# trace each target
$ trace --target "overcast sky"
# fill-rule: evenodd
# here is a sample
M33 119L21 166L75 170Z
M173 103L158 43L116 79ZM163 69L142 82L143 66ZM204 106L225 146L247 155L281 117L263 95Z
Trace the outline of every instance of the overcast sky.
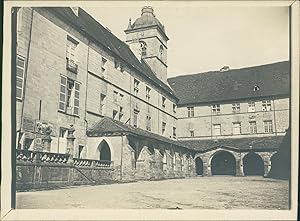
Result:
M224 66L230 66L231 69L258 65L281 61L288 60L289 56L289 39L288 16L288 7L205 7L193 6L191 1L188 7L162 6L156 2L149 4L138 2L135 3L131 2L130 6L120 6L111 2L109 6L107 5L95 8L89 7L82 7L104 26L108 27L121 40L125 41L125 35L124 31L127 27L129 18L132 18L132 23L140 16L142 6L149 5L153 6L155 15L165 26L166 33L170 39L168 42L168 77L172 77L180 75L203 72L213 70L217 70Z

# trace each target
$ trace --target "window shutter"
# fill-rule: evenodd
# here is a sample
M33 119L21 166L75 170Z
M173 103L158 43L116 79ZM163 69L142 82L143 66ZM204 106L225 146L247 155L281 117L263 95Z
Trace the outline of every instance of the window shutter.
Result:
M67 82L67 78L63 76L61 76L60 83L60 87L59 104L59 110L64 111L66 111L66 98Z
M77 82L75 82L75 89L74 104L74 115L79 115L79 102L80 88L80 84Z
M22 99L23 93L24 76L25 64L25 59L22 58L18 56L17 58L16 79L16 97L20 99Z

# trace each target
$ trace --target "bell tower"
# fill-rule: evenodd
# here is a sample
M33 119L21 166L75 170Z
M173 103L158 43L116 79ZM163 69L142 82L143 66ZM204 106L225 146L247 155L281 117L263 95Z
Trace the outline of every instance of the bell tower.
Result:
M149 6L142 7L141 16L137 18L133 24L131 23L131 19L129 19L129 23L127 29L125 30L126 38L126 42L129 46L137 58L146 62L159 79L166 83L167 83L167 42L169 39L166 34L165 29L161 22L155 16L153 8Z

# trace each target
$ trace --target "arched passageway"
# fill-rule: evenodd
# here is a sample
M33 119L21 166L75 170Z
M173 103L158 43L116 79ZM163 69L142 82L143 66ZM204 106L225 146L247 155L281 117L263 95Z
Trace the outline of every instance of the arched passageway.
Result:
M201 158L199 157L197 157L195 163L196 161L196 171L197 175L203 175L203 162Z
M100 153L99 156L100 154L99 158L100 160L111 161L111 152L109 146L106 141L102 141L99 145L98 148Z
M253 153L249 153L244 157L243 161L244 175L247 176L255 175L262 176L264 175L264 163L261 157L257 154Z
M214 155L211 161L211 167L212 175L235 175L236 173L236 161L234 157L231 153L224 151L220 151Z

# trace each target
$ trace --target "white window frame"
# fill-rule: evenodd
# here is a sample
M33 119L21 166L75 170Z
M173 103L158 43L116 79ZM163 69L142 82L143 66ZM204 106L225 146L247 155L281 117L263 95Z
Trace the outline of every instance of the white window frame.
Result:
M136 79L134 79L134 95L137 96L139 92L139 87L140 81Z
M220 136L222 134L221 131L221 124L213 124L213 135L216 136ZM220 132L216 133L216 131L217 130Z
M233 103L232 106L232 112L235 113L240 113L240 103Z
M146 98L147 102L150 102L150 98L151 98L150 94L151 92L151 88L147 86L146 87Z
M102 93L100 93L100 103L99 110L100 114L102 114L106 111L104 111L105 107L106 95Z
M234 122L233 125L233 134L236 135L241 134L242 130L241 132L241 122Z
M250 101L249 103L248 101L248 112L255 112L256 111L255 102L254 101Z
M264 100L266 101L262 101L262 111L271 111L272 109L272 105L271 100Z
M263 122L264 124L264 133L273 133L273 124L272 120L267 120Z
M256 121L250 121L249 124L249 133L252 134L256 134L257 132L257 125Z
M221 105L219 104L214 104L211 106L212 112L213 114L217 114L220 113L220 109Z
M188 112L188 116L189 118L194 117L194 107L187 107Z

